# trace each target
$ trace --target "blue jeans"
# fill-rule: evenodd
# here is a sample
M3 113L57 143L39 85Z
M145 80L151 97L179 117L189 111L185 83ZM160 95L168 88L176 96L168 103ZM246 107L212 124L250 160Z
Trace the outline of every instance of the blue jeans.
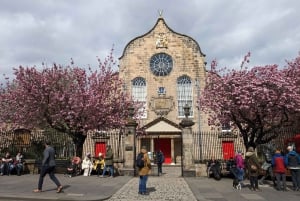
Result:
M109 168L110 174L110 176L114 177L112 176L114 175L113 172L114 174L113 165L105 165L102 176L104 176L106 172L107 168Z
M243 181L244 177L244 169L242 168L237 168L238 172L237 176L239 181Z
M4 175L10 175L13 169L14 169L14 165L11 163L7 163L5 162L1 164L1 174Z
M145 176L140 176L139 183L139 193L146 193L146 184L148 179L148 175L143 175Z

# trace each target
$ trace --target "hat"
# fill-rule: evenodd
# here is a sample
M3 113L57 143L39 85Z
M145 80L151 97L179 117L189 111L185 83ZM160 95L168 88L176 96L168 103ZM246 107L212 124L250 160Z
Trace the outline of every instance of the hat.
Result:
M292 146L288 146L287 149L288 151L292 151L293 147L292 149Z
M141 149L147 150L146 146L142 146Z
M99 157L103 155L102 154L100 151L98 155Z
M237 153L242 153L242 151L240 150L238 150Z
M248 150L250 152L254 152L254 148L253 147L249 147Z

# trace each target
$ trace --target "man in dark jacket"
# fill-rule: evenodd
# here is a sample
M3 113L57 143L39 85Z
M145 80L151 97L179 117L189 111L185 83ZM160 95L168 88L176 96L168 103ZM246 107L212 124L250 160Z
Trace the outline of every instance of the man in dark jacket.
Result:
M158 174L161 175L162 175L162 163L163 165L165 158L164 160L164 155L162 151L160 149L157 153L157 160Z
M55 152L54 148L50 146L50 142L45 142L45 148L43 154L44 157L43 158L41 166L40 175L38 184L38 188L33 191L33 192L37 193L38 192L42 192L42 187L44 178L47 173L48 173L51 180L55 183L57 187L57 191L55 192L59 193L61 192L63 187L62 186L56 177L54 173L56 164L55 161Z
M287 155L286 153L285 162L290 170L293 184L293 190L295 191L299 191L300 187L300 158L299 154L298 154L293 150L292 146L289 146L287 147L288 153Z

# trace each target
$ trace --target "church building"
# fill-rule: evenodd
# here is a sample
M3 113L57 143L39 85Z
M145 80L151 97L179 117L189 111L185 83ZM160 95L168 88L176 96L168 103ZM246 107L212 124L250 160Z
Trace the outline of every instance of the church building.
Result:
M161 15L153 28L146 33L131 40L126 46L119 60L119 75L125 82L124 90L130 94L134 100L143 103L144 109L141 113L138 128L138 146L146 145L148 150L155 151L160 149L165 153L165 163L175 163L181 152L181 130L179 126L180 121L184 118L184 105L190 106L190 117L195 123L192 130L197 131L210 129L207 125L207 117L198 110L197 103L201 90L204 86L206 69L205 68L205 55L202 51L198 43L192 38L186 35L173 31L167 24Z
M195 123L192 127L192 155L194 161L200 161L207 160L213 157L220 159L228 159L233 156L237 150L244 150L243 142L240 136L233 132L212 132L211 128L208 124L208 116L198 108L198 99L205 86L206 70L206 65L205 56L196 40L184 34L178 33L171 29L160 14L152 29L145 33L132 39L125 47L119 59L119 76L124 81L123 90L128 94L136 101L144 106L139 112L138 124L134 146L138 152L141 146L146 146L148 151L154 153L161 149L165 156L165 164L180 164L182 156L183 132L180 122L185 118L185 109L189 108L189 119ZM111 144L118 158L122 159L126 150L127 145L119 134L111 134L92 135L87 137L84 148L84 153L91 152L96 156L101 152L105 152L105 148L107 144Z

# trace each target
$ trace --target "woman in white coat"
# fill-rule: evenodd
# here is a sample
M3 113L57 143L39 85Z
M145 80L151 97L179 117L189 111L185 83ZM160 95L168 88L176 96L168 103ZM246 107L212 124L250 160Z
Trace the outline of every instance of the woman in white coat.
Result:
M93 163L91 159L91 154L89 153L87 153L83 161L82 162L82 168L84 171L83 176L90 176L92 171L93 165Z

